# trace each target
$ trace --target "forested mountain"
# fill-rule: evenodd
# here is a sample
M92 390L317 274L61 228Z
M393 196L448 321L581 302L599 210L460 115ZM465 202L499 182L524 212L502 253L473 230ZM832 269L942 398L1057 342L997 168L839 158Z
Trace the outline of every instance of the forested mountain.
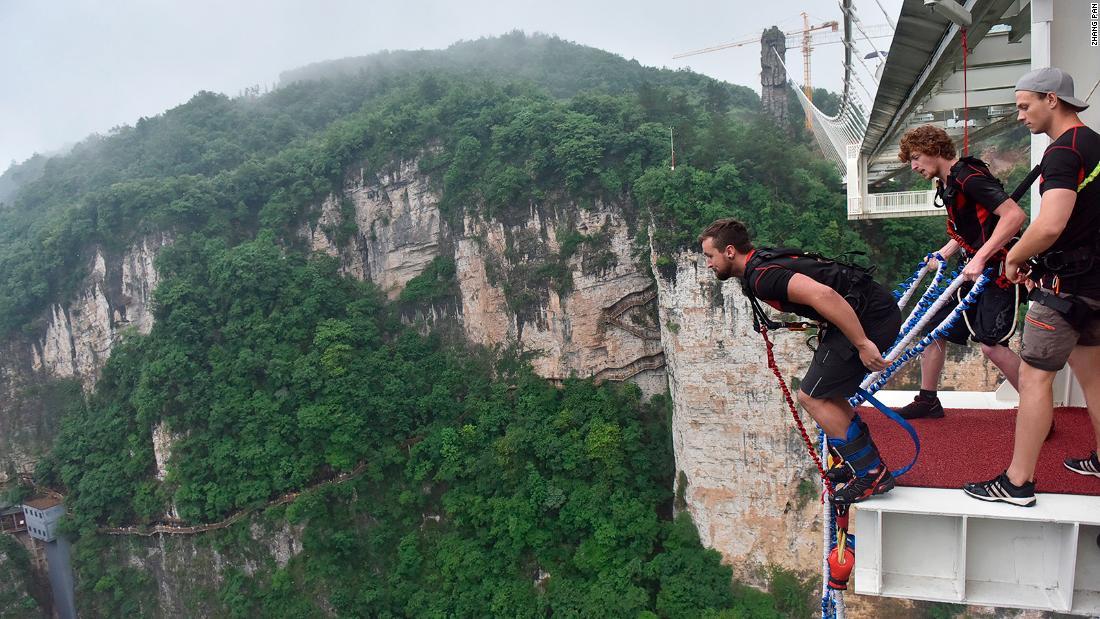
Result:
M214 522L350 471L361 471L350 481L303 492L291 504L266 511L264 521L301 528L304 551L286 564L232 568L206 599L197 594L192 611L235 616L522 616L732 616L806 612L797 593L773 598L729 584L731 571L703 546L687 514L675 518L668 398L643 399L636 388L567 379L560 388L532 374L521 352L472 348L443 325L430 334L372 285L341 275L337 259L311 253L297 231L319 222L321 203L339 192L350 172L384 175L413 160L439 192L442 217L458 231L471 219L508 222L550 203L585 210L610 201L626 205L639 260L663 267L714 217L746 218L762 241L824 252L867 251L890 279L927 250L924 239L943 223L908 220L855 227L847 222L840 179L801 134L783 134L761 117L753 91L684 71L659 70L550 37L512 34L431 52L392 52L289 71L271 94L233 99L206 91L162 115L83 141L67 156L36 162L0 216L0 335L15 337L36 330L48 305L74 294L95 248L123 248L149 233L165 233L174 240L157 258L156 324L147 336L132 334L115 347L93 393L72 397L56 446L36 472L40 482L64 490L76 547L80 602L89 616L156 615L151 576L130 566L99 529L151 525L173 508L185 523ZM516 311L538 303L528 290L569 290L565 261L583 245L601 240L564 231L561 252L512 271L504 289ZM410 283L398 302L414 303L454 296L455 265L443 257ZM157 479L151 432L162 423L177 437L166 479ZM239 526L207 535L219 552L238 557L249 543ZM677 137L676 169L670 169L669 129ZM337 227L335 240L355 231Z
M750 113L759 106L754 92L688 72L649 69L616 56L547 37L515 35L456 45L445 52L397 52L315 66L287 73L288 84L263 97L230 98L207 91L169 112L79 143L70 155L49 160L33 159L5 175L31 177L0 216L0 334L27 323L49 301L67 297L81 273L82 249L96 243L116 247L151 229L204 230L218 236L290 223L341 180L344 168L362 159L376 167L429 150L428 171L437 172L454 204L469 198L464 192L476 190L482 208L491 209L560 188L588 195L629 192L642 170L666 163L668 127L678 136L680 172L672 176L706 194L687 220L681 212L668 213L687 238L697 222L726 206L751 217L761 238L786 245L798 241L828 252L838 247L865 249L861 234L849 234L838 246L839 229L815 245L819 230L844 227L838 179L805 143L797 144ZM692 172L714 173L724 164L734 166L739 182L718 187ZM896 251L883 251L878 257L892 276ZM763 213L753 201L770 203ZM312 75L331 78L302 81Z

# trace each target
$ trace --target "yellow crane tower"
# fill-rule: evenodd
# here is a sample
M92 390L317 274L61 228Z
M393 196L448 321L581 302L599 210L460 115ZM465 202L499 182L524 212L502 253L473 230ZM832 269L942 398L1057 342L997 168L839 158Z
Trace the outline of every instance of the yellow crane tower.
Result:
M810 63L811 53L815 42L812 37L813 33L822 30L838 31L839 25L837 21L827 21L820 24L810 25L807 13L801 12L804 26L801 30L788 31L784 33L789 39L800 40L803 57L804 78L803 89L807 97L812 101L812 93ZM761 37L757 37L749 39L722 44L682 53L672 56L675 59L738 47L759 42Z

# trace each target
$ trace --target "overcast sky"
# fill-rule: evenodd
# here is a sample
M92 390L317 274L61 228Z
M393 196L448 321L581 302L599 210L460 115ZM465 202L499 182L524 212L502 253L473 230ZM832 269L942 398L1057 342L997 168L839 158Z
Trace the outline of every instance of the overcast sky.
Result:
M567 40L601 48L651 66L683 67L759 90L759 45L750 45L673 61L673 54L755 36L772 24L788 31L801 27L800 11L806 10L812 23L841 19L836 0L633 0L629 1L569 0L301 0L0 0L0 170L37 152L49 153L95 133L160 113L189 99L198 90L212 90L235 96L247 85L273 85L281 71L318 61L367 54L384 49L441 49L456 41L498 35L514 29L555 34ZM813 56L813 85L838 90L841 78L841 45L820 46ZM856 0L859 14L867 25L886 23L875 0ZM787 55L791 71L801 77L801 55L795 50ZM896 18L902 0L878 0ZM877 43L888 48L888 38Z

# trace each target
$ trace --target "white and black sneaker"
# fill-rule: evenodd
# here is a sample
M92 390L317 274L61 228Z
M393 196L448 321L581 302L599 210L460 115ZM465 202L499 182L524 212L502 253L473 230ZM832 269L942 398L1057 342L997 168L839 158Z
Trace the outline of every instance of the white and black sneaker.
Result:
M968 483L963 488L965 493L979 500L1004 502L1025 507L1030 507L1036 504L1034 488L1034 482L1029 481L1021 486L1016 486L1009 481L1006 474L1002 473L992 480L981 482Z
M1083 459L1066 458L1064 461L1064 466L1071 471L1079 474L1095 476L1100 478L1100 459L1097 452L1093 451L1089 456Z

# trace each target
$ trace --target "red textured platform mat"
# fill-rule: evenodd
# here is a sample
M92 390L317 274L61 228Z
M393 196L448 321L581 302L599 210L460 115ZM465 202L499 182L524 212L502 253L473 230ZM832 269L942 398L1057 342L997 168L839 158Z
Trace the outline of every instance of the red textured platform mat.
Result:
M967 409L948 409L943 419L919 419L910 421L921 438L921 452L916 466L897 481L902 486L945 488L961 488L965 482L988 480L1006 469L1010 461L1013 443L1016 409L989 410ZM1036 472L1036 492L1094 495L1100 496L1100 478L1073 473L1062 466L1065 457L1083 458L1096 447L1088 412L1083 408L1059 408L1054 411L1055 431L1043 447ZM859 413L868 424L875 441L891 469L900 468L911 460L913 452L912 441L902 428L876 410L866 406L860 408Z

